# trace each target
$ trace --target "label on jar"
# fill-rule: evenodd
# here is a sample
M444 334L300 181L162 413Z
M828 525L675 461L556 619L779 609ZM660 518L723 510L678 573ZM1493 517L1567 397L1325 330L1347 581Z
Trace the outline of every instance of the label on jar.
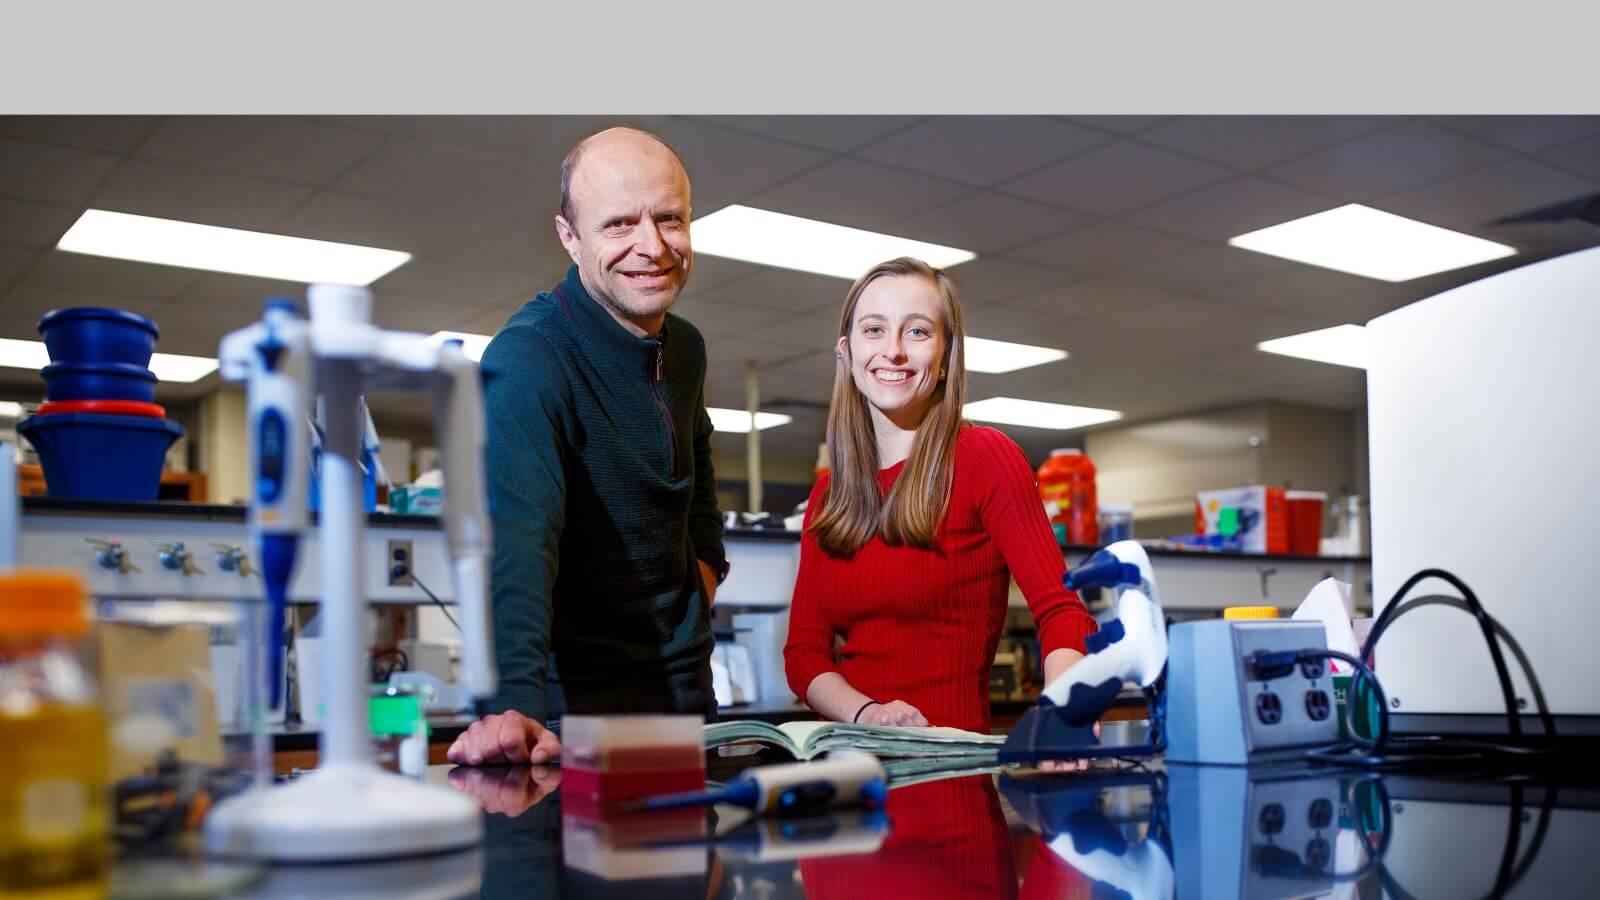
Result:
M57 843L74 839L82 834L87 825L89 808L89 793L82 782L64 778L47 778L33 781L23 786L21 795L22 833L25 842L37 844Z

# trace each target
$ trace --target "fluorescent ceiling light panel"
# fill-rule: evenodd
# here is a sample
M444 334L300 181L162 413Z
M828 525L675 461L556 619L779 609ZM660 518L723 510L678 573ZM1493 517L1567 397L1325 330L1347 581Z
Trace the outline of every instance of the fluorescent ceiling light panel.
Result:
M1027 400L1007 397L997 397L968 403L964 407L964 417L976 421L1053 430L1069 430L1122 419L1122 412L1112 410Z
M410 254L398 251L229 228L89 208L63 236L57 246L60 250L106 257L308 283L334 283L366 286L409 260Z
M218 368L218 361L214 358L162 353L154 353L148 366L160 381L188 383L200 380ZM13 339L0 339L0 366L38 370L51 363L47 349L43 342Z
M1069 356L1067 351L1045 347L1007 342L969 336L964 339L964 366L970 371L993 374L1005 373L1065 359Z
M744 410L717 408L706 408L712 420L715 432L748 433L750 429L750 414ZM790 423L792 419L790 415L764 412L757 412L755 424L758 432Z
M873 232L741 205L730 205L692 223L694 252L853 280L883 261L903 256L918 258L939 269L973 260L977 255L970 251Z
M463 354L475 362L481 362L482 356L493 336L451 331L438 331L429 336L428 340L432 343L440 344L445 341L454 339L463 341Z
M1512 247L1356 204L1350 204L1234 237L1228 241L1232 246L1385 281L1399 282L1509 256L1517 252Z
M1368 339L1364 326L1345 324L1258 343L1258 349L1270 353L1361 369L1368 368Z

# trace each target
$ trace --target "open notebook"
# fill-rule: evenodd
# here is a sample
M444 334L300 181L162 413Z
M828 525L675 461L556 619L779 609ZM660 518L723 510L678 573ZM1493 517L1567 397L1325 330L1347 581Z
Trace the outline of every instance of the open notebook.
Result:
M827 751L841 749L862 750L882 759L909 758L964 758L993 761L1005 739L1005 735L989 735L946 727L894 727L818 721L796 721L776 725L756 720L739 720L705 725L705 745L707 749L736 743L757 742L784 750L798 760L808 760Z

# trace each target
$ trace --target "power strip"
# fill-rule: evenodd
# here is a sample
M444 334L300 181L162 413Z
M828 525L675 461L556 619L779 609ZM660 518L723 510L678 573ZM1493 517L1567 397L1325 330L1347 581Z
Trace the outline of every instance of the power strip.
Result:
M1184 763L1239 765L1293 758L1304 750L1330 746L1339 743L1339 722L1331 672L1326 660L1296 664L1288 673L1267 680L1256 673L1249 657L1258 651L1277 652L1327 647L1321 623L1277 620L1213 620L1178 624L1170 629L1167 692L1167 760Z

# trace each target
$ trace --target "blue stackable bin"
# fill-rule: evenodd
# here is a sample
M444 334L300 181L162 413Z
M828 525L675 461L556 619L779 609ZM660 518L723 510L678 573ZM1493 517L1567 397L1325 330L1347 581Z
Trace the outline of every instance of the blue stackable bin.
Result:
M30 417L17 424L18 433L27 438L38 453L50 497L81 499L141 501L157 500L166 452L175 440L186 432L180 424L162 418L88 413L66 413Z

